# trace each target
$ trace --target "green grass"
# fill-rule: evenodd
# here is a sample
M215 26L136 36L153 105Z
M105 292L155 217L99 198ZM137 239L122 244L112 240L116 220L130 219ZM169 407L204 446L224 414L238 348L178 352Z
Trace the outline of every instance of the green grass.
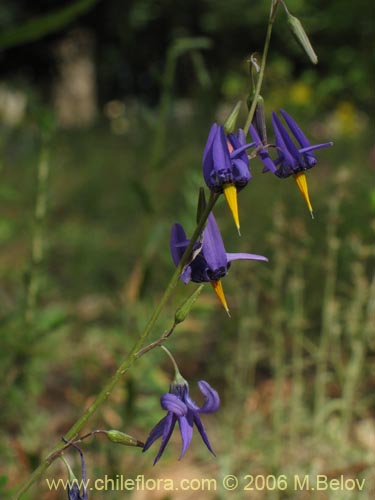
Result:
M159 466L151 468L156 447L143 456L139 450L114 446L98 436L84 446L89 477L122 474L129 476L165 477L199 473L219 480L226 474L237 474L245 486L245 475L321 475L366 478L366 489L363 493L295 492L290 483L286 491L257 491L255 498L354 498L370 498L374 451L370 444L374 426L373 365L374 336L374 230L368 138L359 135L334 138L336 147L321 152L319 165L307 175L316 218L312 220L292 180L280 180L268 174L260 175L260 163L252 162L253 180L239 196L242 238L238 237L223 199L215 210L228 251L246 251L268 255L269 264L237 262L223 282L232 316L229 321L207 285L187 321L178 327L168 343L196 397L196 380L205 379L221 391L222 411L204 420L218 457L213 459L196 436L185 459L177 463L180 443L176 432ZM33 216L40 140L34 127L13 131L3 145L0 230L1 320L0 369L2 373L1 402L0 469L7 480L4 491L26 477L77 418L126 353L152 311L173 270L169 252L169 228L177 219L191 231L194 223L197 189L201 184L201 155L210 121L194 111L191 120L172 121L164 158L155 166L150 157L153 130L142 114L132 117L136 125L124 136L113 135L105 123L88 131L57 132L50 144L50 168L47 217L43 223L46 254L37 268L30 266L31 244L35 227ZM117 428L143 439L163 413L159 406L159 396L168 389L172 368L162 352L154 351L139 360L103 410L90 422L90 428ZM174 312L187 291L181 283L154 333L154 339L171 325ZM24 320L30 276L34 271L39 281L32 324ZM30 493L29 498L65 499L65 492L47 493L44 482ZM62 463L56 463L48 470L48 477L66 477ZM123 492L96 492L95 498L122 498ZM68 455L78 472L78 458L71 451ZM212 498L225 498L225 491L220 488ZM239 489L230 498L244 498Z

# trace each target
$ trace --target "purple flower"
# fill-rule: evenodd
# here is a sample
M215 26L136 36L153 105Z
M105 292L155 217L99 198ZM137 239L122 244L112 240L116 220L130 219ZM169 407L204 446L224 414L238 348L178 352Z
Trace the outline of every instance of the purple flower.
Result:
M154 461L154 465L158 462L166 447L175 427L176 422L178 421L182 442L182 447L179 459L181 459L185 453L191 442L194 424L197 428L204 442L211 453L215 456L199 414L206 413L212 413L218 410L220 403L219 395L206 381L198 381L199 388L205 399L204 405L200 407L189 397L189 387L187 382L179 373L170 387L170 391L161 397L161 405L163 409L167 411L167 415L159 421L151 431L142 451L146 451L157 439L161 437L161 445Z
M308 192L307 183L305 175L305 171L313 167L318 163L313 151L334 145L330 142L315 145L311 145L299 126L291 116L283 110L279 110L289 128L293 137L293 139L275 112L272 113L272 122L275 134L277 157L275 161L272 160L266 148L263 144L255 128L251 124L250 129L250 133L258 149L258 154L264 165L263 172L270 171L280 178L287 178L292 174L312 214L312 208Z
M210 190L216 193L224 193L226 197L227 201L237 227L239 230L239 221L237 199L237 192L244 188L252 177L249 168L249 161L246 150L254 145L254 143L246 144L245 135L241 129L235 134L226 135L224 131L224 126L215 124L212 125L204 151L203 156L203 175L206 183Z
M86 469L85 464L84 456L82 450L78 446L73 443L70 444L80 453L81 459L82 481L79 482L75 477L72 477L71 478L67 486L68 500L88 500L87 481ZM81 495L79 484L82 484L82 493ZM72 472L69 467L71 477L75 475Z
M226 252L220 231L212 212L207 219L207 223L202 236L202 242L195 245L194 256L192 260L184 269L181 275L182 281L186 284L191 281L199 283L202 282L210 282L228 314L229 312L220 280L226 275L233 261L238 260L248 260L269 261L266 257L260 255L245 253L230 253ZM180 224L176 223L172 228L170 242L171 254L176 267L179 263L183 254L189 243L184 230Z

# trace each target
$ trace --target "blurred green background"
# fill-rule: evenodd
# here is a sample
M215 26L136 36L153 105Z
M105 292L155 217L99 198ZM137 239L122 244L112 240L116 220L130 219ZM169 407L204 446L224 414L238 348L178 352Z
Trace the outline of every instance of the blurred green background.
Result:
M164 290L174 268L169 253L169 230L179 220L190 234L194 227L198 187L202 186L201 157L211 123L223 121L237 100L246 100L250 90L247 56L262 51L270 2L115 0L37 1L6 0L0 5L0 276L0 498L8 498L13 487L25 479L83 411L131 347ZM267 255L269 264L236 262L223 282L232 317L230 321L207 285L187 321L179 327L168 342L197 402L200 397L195 383L202 378L221 391L222 409L204 421L217 457L213 459L196 436L184 460L178 463L180 444L177 430L159 464L152 468L157 445L143 455L138 449L123 448L97 437L84 445L89 478L144 475L150 478L221 478L227 475L325 475L365 479L365 491L296 492L291 486L285 491L254 491L252 498L368 499L374 492L375 427L374 396L375 315L374 248L375 211L374 86L374 8L370 1L288 0L288 10L301 19L320 61L313 68L287 29L285 13L281 9L275 23L263 89L267 115L281 107L293 115L313 142L334 141L335 147L318 152L318 166L307 173L315 219L311 217L292 180L282 180L262 172L259 160L251 161L253 180L239 196L242 238L238 237L226 205L221 199L214 211L223 233L227 251L245 251ZM158 397L167 391L173 371L163 352L156 349L140 360L87 428L118 428L143 440L162 415ZM180 284L153 334L153 340L170 327L176 307L193 288ZM50 492L43 480L26 498L51 500L66 498L66 491ZM130 498L186 499L193 493L128 492ZM67 477L63 463L55 462L45 477ZM97 492L92 498L122 499L124 492ZM66 457L79 475L79 457L71 451ZM204 498L226 499L225 491L204 492ZM238 489L230 498L245 498ZM239 124L247 117L244 103Z

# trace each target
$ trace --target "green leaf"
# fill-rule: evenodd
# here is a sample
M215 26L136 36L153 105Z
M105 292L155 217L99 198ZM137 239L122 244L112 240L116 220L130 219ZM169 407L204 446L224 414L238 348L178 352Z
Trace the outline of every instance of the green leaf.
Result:
M99 0L77 0L76 2L53 12L48 13L37 18L29 20L20 26L13 27L0 33L0 49L4 49L24 44L28 42L37 40L62 28L69 23L92 7Z

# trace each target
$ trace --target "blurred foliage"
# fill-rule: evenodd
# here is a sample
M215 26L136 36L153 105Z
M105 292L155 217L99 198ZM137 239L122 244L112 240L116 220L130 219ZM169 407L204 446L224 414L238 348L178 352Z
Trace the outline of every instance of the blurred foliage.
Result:
M174 1L130 0L126 2L107 0L53 35L2 52L3 76L28 92L23 116L17 123L1 123L0 138L0 339L1 413L0 496L29 472L80 414L128 350L150 314L173 269L168 247L170 225L179 220L190 234L194 223L198 188L202 185L201 156L211 121L223 121L231 109L227 104L248 92L247 51L260 50L269 3L241 1ZM368 2L288 1L289 10L302 20L320 60L317 68L312 68L287 30L284 13L277 19L263 94L267 110L287 107L313 141L334 140L336 146L319 154L319 165L307 174L316 218L313 222L293 182L261 174L260 162L252 161L253 180L239 197L243 237L239 240L224 202L215 209L228 251L248 251L268 255L271 263L257 266L236 263L223 283L233 318L229 321L206 286L190 315L168 341L195 396L195 380L203 378L222 390L223 410L208 425L219 456L215 464L193 443L190 455L207 476L249 472L248 464L261 474L306 473L319 469L358 467L365 478L372 456L368 446L373 422L373 366L374 336L370 295L373 291L373 240L375 207L373 183L374 155L370 126L371 95L369 51L373 35ZM103 111L93 127L61 130L46 109L44 92L53 72L53 46L70 28L87 28L95 35L97 74ZM117 428L142 439L163 414L158 401L170 382L171 365L159 349L140 359L107 404L90 423L90 427ZM151 473L151 455L125 451L97 438L86 447L91 477L128 471ZM33 265L32 246L38 224L34 213L38 192L38 164L46 147L51 169L46 189L45 252L42 261ZM0 25L7 30L67 4L61 1L28 2L17 0L0 5ZM176 308L191 290L181 284L156 327L155 338L170 327ZM33 321L26 320L28 289L33 273L39 277ZM173 439L163 458L167 468L178 444ZM317 396L326 376L327 390L323 403ZM192 465L188 458L174 468Z
M265 25L259 21L266 19L268 14L268 2L262 1L250 3L246 0L214 0L170 1L156 2L152 0L109 0L95 4L89 12L72 21L66 28L56 26L56 32L48 37L1 53L3 78L8 75L38 82L51 79L54 74L54 48L57 40L65 36L67 30L78 28L88 29L94 35L99 91L102 102L135 94L146 102L154 104L158 98L166 53L173 40L183 37L205 36L212 39L214 50L205 54L204 60L212 79L212 86L207 97L216 102L218 95L234 90L238 95L246 89L246 70L237 87L224 83L231 72L238 76L238 68L251 51L261 51ZM323 0L289 0L287 4L291 13L302 21L319 59L318 71L310 68L306 57L289 32L285 13L281 9L276 21L272 44L268 79L281 78L288 84L296 77L314 88L314 102L309 105L321 111L339 100L350 101L365 111L374 106L373 93L373 62L370 55L374 47L374 24L371 16L372 4L370 0L339 0L327 3ZM40 36L44 35L43 16L47 10L66 7L66 2L55 0L52 6L50 1L29 2L25 0L3 1L0 10L0 24L4 34L11 29L23 31L22 25L31 18L40 18ZM187 60L178 69L176 87L177 95L193 95L196 90L195 79L191 79L192 63Z

